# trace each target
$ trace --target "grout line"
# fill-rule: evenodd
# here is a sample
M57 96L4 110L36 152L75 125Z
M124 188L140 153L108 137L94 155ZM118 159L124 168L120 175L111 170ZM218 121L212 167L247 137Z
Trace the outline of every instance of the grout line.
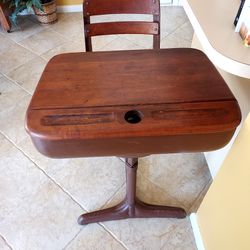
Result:
M24 40L26 39L24 39L18 42L15 42L16 44L27 50L33 54L37 56L39 56L39 54L32 50L26 47L19 43ZM19 67L18 65L17 69ZM14 70L17 68L13 69Z
M75 240L78 235L82 232L83 228L82 228L77 232L79 233L75 233L77 234L70 240L69 241L62 249L62 250L66 250L71 243Z
M122 189L125 184L125 182L122 183L122 184L114 193L104 204L101 208L102 209L104 209L107 204L117 195L115 194L118 194L121 189Z
M0 131L0 134L11 143L13 144L16 149L20 152L29 160L33 163L38 170L42 171L45 176L49 179L57 186L68 196L69 196L71 200L72 200L84 210L83 212L88 212L88 210L81 205L75 198L71 196L69 192L62 187L55 179L50 176L41 168L24 152L19 148L17 144L13 142L13 141Z
M117 157L119 160L125 164L125 160L122 160L126 158L122 157Z
M59 32L52 28L53 27L48 27L48 29L49 29L57 34L61 37L65 39L67 43L68 42L71 41L71 42L75 40L72 39L72 41L70 38L66 37ZM84 29L82 29L83 38L84 40Z
M139 47L141 48L139 49L144 49L144 50L148 49L151 50L153 45L153 35L152 38L152 43L151 48L148 48L143 45L140 44L130 40L125 37L123 38L122 36L122 39L124 39ZM132 33L131 35L133 35Z
M61 34L49 27L46 28L38 32L31 35L30 36L19 41L18 42L14 41L15 43L23 48L36 55L37 56L41 57L41 55L49 51L50 50L62 45L64 42L46 51L41 54L40 54L35 51L30 49L31 48L25 47L25 46L21 44L21 42L33 36L35 36L42 32L46 30L51 30L49 31L54 32L62 38L66 40L65 42L71 41L69 39L65 37ZM19 66L16 68L12 70L14 70L18 68Z
M173 196L162 187L155 183L148 177L146 176L141 172L142 177L146 179L148 181L153 185L154 185L162 191L162 192L167 193L168 196L173 199L178 201L179 202L181 203L179 204L183 206L185 205L181 202L177 198Z
M15 81L7 75L5 74L7 73L1 73L2 75L14 84L23 90L29 95L32 95L32 93L31 93L25 89L25 88L20 85ZM15 70L24 65L23 63L22 65L21 65L14 69Z
M188 21L187 19L187 21L181 24L169 33L165 36L161 38L161 41L166 38L170 35L174 33L174 32L180 28L185 24L190 21ZM186 39L185 38L185 40L186 40Z
M198 212L193 210L197 207L197 203L202 197L203 195L203 198L200 203L199 206L200 206L202 202L205 197L206 193L208 192L209 188L210 187L212 183L212 179L210 179L204 186L200 192L197 197L193 202L193 203L190 207L188 212L191 214L191 213L195 213Z
M117 236L104 225L103 222L99 222L101 223L98 223L106 232L118 242L126 249L128 250L128 248L121 240L117 238ZM122 189L125 184L125 181L118 189L114 194L102 207L102 208L110 202L118 192ZM120 160L123 162L121 159Z
M129 250L129 248L119 239L118 239L116 235L112 232L101 222L99 223L98 223L104 230L118 242L127 250Z
M85 208L73 197L72 197L70 193L66 190L51 177L42 169L27 155L10 139L0 131L0 134L11 143L15 147L28 159L33 163L38 170L42 171L45 176L50 180L57 186L72 200L84 210L83 212L90 212ZM98 224L117 241L126 249L128 250L128 248L124 245L125 244L118 239L117 239L115 235L107 229L106 228L103 224L99 222ZM63 249L66 249L69 245L80 233L83 229L82 227L77 234L71 239Z
M0 234L0 237L8 247L12 250L14 249L11 247L11 246L4 237Z
M114 35L117 36L112 40L107 43L99 48L98 49L97 51L100 51L108 45L119 38L118 35ZM93 45L93 47L94 47L94 46ZM95 49L94 50L95 52Z
M26 50L27 50L31 53L35 55L35 56L31 58L31 59L26 62L25 62L20 65L19 65L16 67L12 69L6 73L1 72L1 74L6 75L4 76L8 76L6 74L16 70L20 67L32 60L36 58L36 57L40 55L31 50L25 47L17 42L15 42L15 44L21 47ZM8 79L10 79L9 76Z
M191 40L181 37L180 38L177 34L177 37L189 42L192 42L192 38ZM189 21L187 21L180 26L179 27L178 29L184 26L186 24L191 22ZM193 29L193 33L194 35L194 31Z

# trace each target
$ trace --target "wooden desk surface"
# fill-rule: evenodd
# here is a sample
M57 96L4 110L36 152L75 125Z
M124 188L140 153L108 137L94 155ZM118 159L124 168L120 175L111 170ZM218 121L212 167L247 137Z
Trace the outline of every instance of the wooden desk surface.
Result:
M240 112L237 102L229 89L214 67L202 52L192 49L166 49L162 50L152 50L109 52L74 53L55 56L47 65L37 87L28 110L26 127L39 151L53 157L95 156L102 155L131 155L170 152L189 151L202 151L217 148L225 144L231 136L240 121ZM127 111L136 111L141 121L135 124L125 121Z
M161 104L200 101L230 100L235 99L218 74L214 74L215 68L211 66L206 57L198 51L190 49L172 49L170 50L150 51L152 50L142 51L110 52L80 53L64 54L54 57L47 66L43 74L32 102L32 109L49 108L62 108L97 107L141 104ZM181 89L182 93L178 93Z

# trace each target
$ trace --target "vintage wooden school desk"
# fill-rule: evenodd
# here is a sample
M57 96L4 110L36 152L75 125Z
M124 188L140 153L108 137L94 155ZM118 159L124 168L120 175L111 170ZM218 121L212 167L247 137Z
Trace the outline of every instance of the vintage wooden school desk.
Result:
M181 208L145 204L136 197L136 173L139 157L152 154L180 152L200 152L217 149L225 145L231 138L241 119L241 114L237 101L215 68L202 52L192 49L164 49L160 50L150 50L111 52L72 53L57 55L49 61L42 75L28 109L26 119L26 128L37 150L43 154L54 158L104 156L122 156L126 158L126 176L127 192L124 201L114 207L81 215L78 220L79 225L102 221L129 218L164 217L174 217L181 218L186 216L185 210Z

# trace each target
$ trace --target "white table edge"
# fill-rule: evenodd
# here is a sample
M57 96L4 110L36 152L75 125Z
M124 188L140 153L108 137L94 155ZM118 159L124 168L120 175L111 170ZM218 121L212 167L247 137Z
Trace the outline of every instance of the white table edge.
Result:
M249 78L250 80L250 66L246 64L242 63L239 62L225 56L218 52L210 43L202 28L194 14L188 2L188 0L183 0L183 6L186 13L193 27L195 32L201 43L204 50L204 51L211 61L219 68L225 71L230 73L244 78Z

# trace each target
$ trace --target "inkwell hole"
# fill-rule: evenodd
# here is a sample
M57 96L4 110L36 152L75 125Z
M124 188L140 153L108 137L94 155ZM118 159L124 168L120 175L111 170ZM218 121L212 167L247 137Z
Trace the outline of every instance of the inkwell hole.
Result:
M139 123L142 119L142 115L139 111L133 110L129 110L131 111L126 112L124 117L127 122L133 124Z

